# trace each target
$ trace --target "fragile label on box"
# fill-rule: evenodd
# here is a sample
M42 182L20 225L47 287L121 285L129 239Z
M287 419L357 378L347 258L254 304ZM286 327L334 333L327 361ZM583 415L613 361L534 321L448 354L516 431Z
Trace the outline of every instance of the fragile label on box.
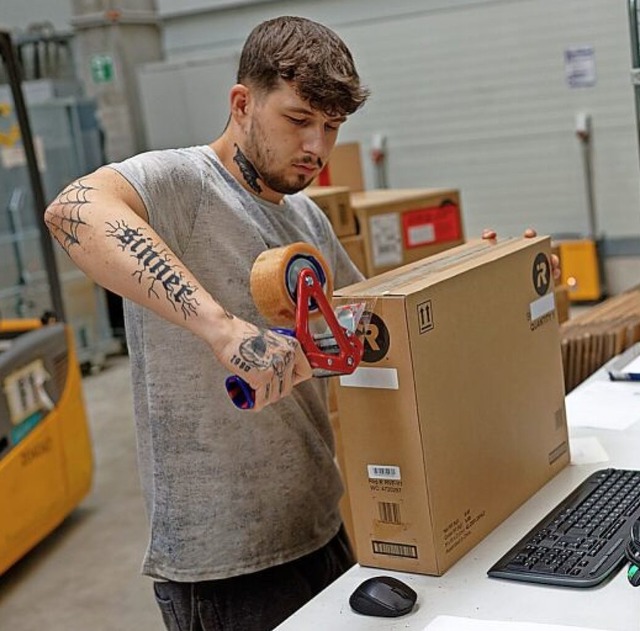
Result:
M440 206L442 207L423 208L405 212L402 217L404 242L406 248L415 248L430 244L456 240L461 238L462 231L459 214L459 208L455 205Z
M369 220L373 260L375 266L397 265L401 264L403 260L402 247L402 241L399 214L396 212L372 216Z

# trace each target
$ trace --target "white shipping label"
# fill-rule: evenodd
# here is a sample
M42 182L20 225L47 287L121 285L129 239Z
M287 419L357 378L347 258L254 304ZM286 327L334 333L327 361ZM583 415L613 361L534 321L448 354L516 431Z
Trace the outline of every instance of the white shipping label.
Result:
M372 253L374 266L398 265L402 263L402 240L399 214L394 212L377 215L370 217L369 222L369 226L371 237Z
M430 223L411 227L407 231L407 242L408 247L415 247L432 243L435 241L435 232L434 225Z
M530 314L532 322L548 313L552 312L555 308L555 299L553 291L545 295L531 303L530 304Z
M400 467L387 465L367 465L368 475L369 479L388 480L394 480L401 481L401 476Z
M340 375L340 385L346 387L353 387L383 389L392 389L396 390L399 388L397 370L393 368L374 368L359 366L351 375Z

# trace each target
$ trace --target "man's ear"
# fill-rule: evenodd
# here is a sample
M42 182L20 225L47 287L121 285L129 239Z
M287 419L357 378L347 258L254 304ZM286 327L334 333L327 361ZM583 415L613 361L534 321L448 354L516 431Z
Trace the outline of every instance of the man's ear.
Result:
M247 117L249 110L251 94L248 88L244 85L240 84L235 84L230 91L230 112L231 116L238 124L242 125Z

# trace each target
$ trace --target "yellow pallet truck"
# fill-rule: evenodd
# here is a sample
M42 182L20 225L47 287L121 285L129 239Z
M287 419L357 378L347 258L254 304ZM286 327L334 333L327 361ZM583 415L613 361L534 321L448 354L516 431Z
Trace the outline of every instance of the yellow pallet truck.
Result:
M2 389L0 396L0 492L5 510L0 521L0 573L4 572L63 521L89 491L92 482L93 464L91 444L82 395L81 376L74 349L73 333L65 323L42 324L37 320L0 321L0 382Z
M64 321L64 310L52 243L43 222L44 198L13 45L9 33L0 29L0 55L9 80L20 130L41 236L41 243L55 316L45 316L42 321L35 319L0 320L0 495L2 499L0 513L0 574L5 572L63 521L89 491L93 475L93 457L81 386L81 376L75 350L73 332Z

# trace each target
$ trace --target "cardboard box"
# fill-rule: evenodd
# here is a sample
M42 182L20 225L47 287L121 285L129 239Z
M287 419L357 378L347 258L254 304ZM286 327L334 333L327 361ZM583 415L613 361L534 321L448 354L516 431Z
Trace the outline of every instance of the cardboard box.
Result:
M573 316L561 326L562 353L565 372L565 391L569 392L596 371L609 360L640 341L640 285L612 297Z
M364 332L365 353L361 364L352 375L339 377L338 402L342 446L359 563L380 568L441 575L569 462L560 340L551 275L549 238L509 239L495 243L478 240L334 292L336 304L377 296L371 319Z
M354 236L340 237L340 241L352 261L361 272L363 275L367 276L367 262L364 244L364 239L362 235L352 235Z
M353 235L357 232L355 216L351 205L349 188L342 186L329 186L325 187L311 186L304 191L320 208L328 217L331 223L335 233L339 237Z
M328 385L328 408L330 413L337 412L337 398L338 378L337 376L327 377Z
M347 482L344 473L344 459L341 434L339 416L337 412L330 412L330 420L334 435L335 442L336 462L341 473L344 487L344 493L340 501L339 506L341 517L353 549L355 554L356 546L354 538L353 519Z
M361 160L360 145L356 142L338 144L334 147L329 160L318 176L312 183L316 186L346 186L352 191L360 191L364 190L364 180Z
M570 311L570 306L569 291L567 285L557 285L554 289L557 317L558 315L558 322L561 324L565 322L569 319Z
M464 235L459 194L456 189L379 189L351 194L351 201L364 242L367 265L366 275L370 277L464 243Z

